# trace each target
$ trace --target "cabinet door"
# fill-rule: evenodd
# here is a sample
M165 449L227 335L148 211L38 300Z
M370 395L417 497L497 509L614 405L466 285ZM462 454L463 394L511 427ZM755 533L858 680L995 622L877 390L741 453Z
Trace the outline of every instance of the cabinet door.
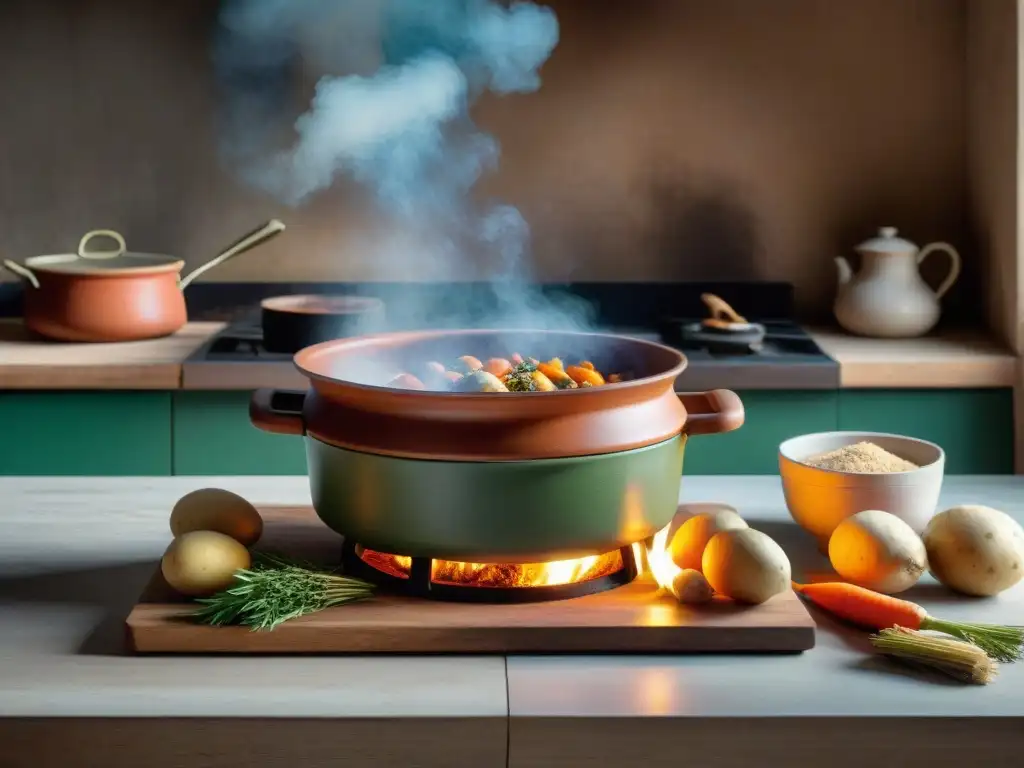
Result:
M248 413L250 391L180 391L173 395L173 474L178 475L299 475L307 473L303 439L297 436L275 435L260 431L251 425Z
M695 436L688 441L683 471L690 475L749 474L763 475L778 473L778 445L788 438L807 433L836 430L837 426L837 391L779 391L754 390L738 392L744 404L746 413L744 426L734 432L720 435Z
M11 392L0 392L0 475L36 475L158 476L171 474L171 394L167 392L105 391L99 392Z
M946 473L951 474L1013 474L1013 417L1011 389L965 389L961 390L901 389L897 390L841 390L839 405L839 429L888 432L924 439L940 445L946 453Z

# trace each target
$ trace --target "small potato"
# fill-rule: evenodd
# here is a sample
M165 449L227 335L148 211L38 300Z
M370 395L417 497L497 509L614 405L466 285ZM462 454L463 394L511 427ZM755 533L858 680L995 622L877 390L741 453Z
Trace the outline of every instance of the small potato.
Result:
M470 373L479 370L483 368L483 363L477 358L471 355L465 355L458 358L456 366L462 373Z
M947 509L931 519L923 535L930 571L939 582L956 591L973 596L993 596L1012 587L1024 578L1024 529L1013 519L1001 511L982 505L965 505Z
M492 374L483 370L476 370L467 374L455 383L454 391L467 392L507 392L509 391L503 382Z
M195 597L209 596L229 586L236 571L251 567L251 558L248 550L240 543L226 535L211 531L193 531L176 538L165 553L161 561L161 571L167 583L180 594Z
M258 541L263 531L263 522L259 513L253 505L241 496L221 488L204 488L191 492L180 498L173 508L170 517L170 528L174 538L193 531L214 531L231 537L245 546L250 547Z
M410 390L425 390L426 386L419 378L408 373L401 373L388 382L387 386L391 388Z
M491 358L483 365L483 370L499 378L499 379L505 375L511 370L512 366L509 360L502 358Z
M682 524L673 537L669 547L669 553L676 565L683 569L701 570L703 554L707 544L714 535L722 531L749 528L747 524L738 513L731 509L725 507L709 512L695 515Z
M791 588L791 567L787 555L776 542L764 533L750 528L741 528L718 533L712 537L704 551L702 563L704 575L714 591L742 603L759 604Z
M530 373L533 383L534 389L537 391L555 391L557 388L555 384L540 370L536 370Z
M829 541L828 554L832 566L844 580L884 594L895 594L906 590L916 584L927 567L927 556L924 543L908 524L894 515L880 510L865 510L843 520L833 533Z
M714 591L701 572L691 569L685 569L678 572L674 577L669 590L681 604L701 604L709 602L713 599Z

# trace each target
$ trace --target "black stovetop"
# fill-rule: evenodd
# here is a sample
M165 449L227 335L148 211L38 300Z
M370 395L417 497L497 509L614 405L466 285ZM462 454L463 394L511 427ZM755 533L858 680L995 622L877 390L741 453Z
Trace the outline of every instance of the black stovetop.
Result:
M788 316L792 299L791 288L786 284L580 284L567 289L591 302L597 309L596 329L665 343L686 353L689 363L679 382L682 387L695 390L722 387L765 389L818 389L836 388L839 380L839 365L821 350L810 335ZM263 348L259 312L248 306L222 304L217 312L230 321L227 327L193 355L191 362L291 362L291 355L268 352ZM710 291L722 297L750 320L766 326L765 340L755 347L711 350L678 334L680 326L706 317L699 294ZM385 288L339 291L335 286L317 286L320 293L343 292L375 295L387 301L401 301L401 291L430 290L433 286L390 284ZM291 286L294 292L311 292L308 286ZM467 291L473 290L473 284L466 284Z

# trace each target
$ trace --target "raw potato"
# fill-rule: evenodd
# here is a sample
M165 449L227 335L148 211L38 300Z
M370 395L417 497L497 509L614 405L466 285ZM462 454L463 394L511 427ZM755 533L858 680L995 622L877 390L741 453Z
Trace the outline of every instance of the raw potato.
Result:
M689 604L700 604L710 602L713 598L714 594L713 590L702 573L693 569L685 569L678 572L675 576L669 590L680 603Z
M944 585L962 593L975 596L993 596L1017 584L1024 576L1024 530L1017 522L1001 511L986 506L966 505L945 510L932 518L925 531L923 538L932 575Z
M748 527L720 532L711 538L703 554L703 573L714 590L739 602L759 604L791 588L791 566L787 556L780 546L766 534Z
M836 572L847 581L884 594L894 594L904 591L917 583L927 566L927 556L924 543L911 527L901 519L887 512L878 510L865 510L843 520L830 537L828 552L830 561Z
M672 539L669 549L670 556L677 566L683 569L701 570L703 554L708 543L713 536L722 531L744 529L749 527L739 514L731 509L724 508L715 511L695 515L682 524Z
M176 537L188 532L204 530L222 533L249 547L258 542L263 530L263 521L255 507L241 496L220 488L206 488L190 492L178 500L171 513L170 524L172 535Z
M184 534L174 540L162 558L161 571L168 584L181 594L194 597L209 596L229 586L237 570L250 568L251 558L248 550L236 540L223 534L211 531L192 531Z

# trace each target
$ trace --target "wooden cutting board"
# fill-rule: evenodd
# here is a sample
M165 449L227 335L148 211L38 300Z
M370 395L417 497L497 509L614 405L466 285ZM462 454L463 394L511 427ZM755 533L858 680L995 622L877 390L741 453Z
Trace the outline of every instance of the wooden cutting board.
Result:
M579 598L543 603L496 605L445 602L381 594L368 601L335 608L288 622L271 631L255 632L243 627L208 627L191 622L188 615L195 606L175 595L163 580L158 566L153 578L126 620L130 647L138 653L226 653L321 654L344 653L609 653L800 652L814 647L816 625L797 596L790 591L759 606L739 606L723 599L701 607L680 605L643 577L627 586ZM260 509L266 525L260 547L326 565L339 563L342 539L323 525L310 508L270 507Z

